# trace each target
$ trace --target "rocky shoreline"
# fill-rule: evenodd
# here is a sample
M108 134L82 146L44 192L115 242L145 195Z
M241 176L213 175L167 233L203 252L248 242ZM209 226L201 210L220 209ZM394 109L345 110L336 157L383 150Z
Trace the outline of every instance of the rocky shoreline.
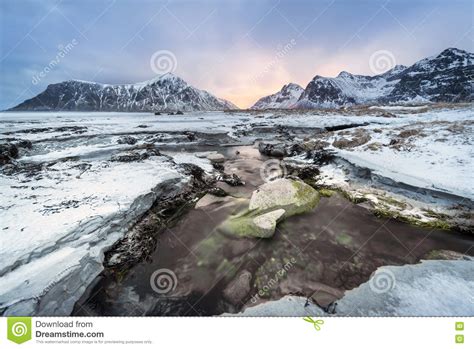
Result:
M310 261L305 262L285 253L275 245L270 249L276 249L275 257L270 257L270 263L263 262L263 266L256 269L241 259L255 260L261 258L257 250L261 240L271 239L275 231L279 234L287 233L280 224L285 217L285 210L291 207L284 197L289 194L294 183L301 183L316 194L316 210L320 209L317 205L320 196L327 200L336 200L366 210L368 216L378 216L363 201L352 198L347 191L318 184L319 168L330 163L334 158L330 153L321 148L317 153L313 150L314 163L289 163L285 173L285 179L277 179L258 185L253 177L245 178L245 171L240 170L232 175L238 178L243 174L243 182L253 183L255 190L242 197L235 191L231 194L222 189L240 188L221 182L222 174L215 177L217 187L221 190L218 196L208 192L193 204L187 205L187 211L205 210L210 206L218 211L220 205L225 206L234 205L239 208L221 222L214 225L215 231L210 233L208 237L194 245L192 254L197 254L196 259L178 271L178 290L170 296L159 295L157 300L162 306L157 308L152 296L134 295L141 301L135 302L120 296L112 298L105 296L109 291L118 287L116 278L109 275L109 280L96 285L90 292L94 297L83 299L76 308L76 315L96 314L89 308L92 304L94 309L99 308L99 314L115 315L130 311L142 315L215 315L226 312L234 312L281 297L287 294L304 295L324 313L330 314L335 312L334 303L343 296L344 290L348 290L369 278L372 269L366 269L360 276L344 286L329 285L309 279L305 269L288 275L288 270L301 267ZM258 145L241 147L237 151L232 148L223 153L232 154L221 166L225 169L239 170L235 166L241 151L254 154L258 149L264 162L273 161L269 155L281 154L285 152L260 142ZM202 274L207 272L198 270L204 266L222 271L212 281L216 285L205 293L190 273ZM337 234L336 244L348 247L353 243L352 237L346 234ZM414 258L411 254L405 263L416 263L431 251L436 250L431 250L412 252L420 257ZM337 271L348 276L359 268L356 264L349 263L350 268L346 271ZM128 271L132 274L140 270L140 275L150 268L143 265ZM428 233L437 235L436 240L445 233L435 227ZM459 242L465 239L466 247L460 249L469 253L469 239L461 236ZM262 200L255 199L264 192L267 186L269 196ZM313 204L306 208L303 204L299 214L313 210ZM221 250L229 249L237 251L237 255L230 253L230 257ZM274 293L271 289L277 283L282 283ZM180 289L181 279L185 279L186 286ZM265 203L264 206L252 205L255 201ZM184 221L189 220L185 210L182 214ZM393 255L390 263L400 264L403 258L396 263ZM301 196L308 201L312 195L306 194ZM237 245L233 247L236 242L225 237L237 238ZM105 307L99 305L107 302L112 305ZM296 192L294 204L299 206ZM254 238L258 238L257 243L251 243ZM287 146L295 151L295 145ZM316 268L312 273L319 274ZM160 254L159 247L155 257ZM245 163L252 163L247 158ZM156 267L156 262L149 262ZM207 302L214 302L210 307ZM241 261L235 260L236 255ZM395 230L390 227L388 231Z
M92 125L64 128L52 125L33 132L21 124L18 130L4 132L2 177L9 190L22 190L39 185L54 172L56 185L63 186L74 181L83 188L84 180L95 180L115 168L123 168L124 174L139 170L137 177L125 176L122 189L149 174L149 184L155 182L158 168L164 166L173 173L172 183L164 182L144 196L151 200L145 209L136 215L122 234L104 234L110 242L97 251L101 266L94 269L95 280L80 281L78 291L60 312L72 311L74 315L212 315L234 313L290 295L303 297L327 314L338 313L333 305L349 291L368 281L380 266L413 264L432 256L473 255L473 201L461 180L448 187L444 176L434 176L431 187L422 180L411 176L409 168L393 174L390 167L373 167L369 158L360 159L367 154L376 159L379 153L409 162L413 156L421 163L437 167L422 159L445 152L438 145L462 150L473 141L468 109L434 108L427 107L428 111L417 109L412 113L390 109L391 117L378 110L356 108L339 114L279 111L257 115L242 112L230 118L226 115L164 116L174 123L167 124L155 119L126 121L132 126L129 131L97 132ZM56 279L44 290L31 290L31 295L39 300L13 309L8 293L0 297L2 314L59 314L51 300L67 279L77 283L73 273L63 271L65 278ZM92 199L80 200L74 192L72 201L54 206L45 201L40 218L49 222L63 212L75 213ZM176 279L170 293L159 293L153 287L153 274L162 269L170 270ZM0 278L9 278L30 264L7 265ZM460 173L470 166L465 154L459 153ZM117 210L129 220L130 210L120 203ZM75 240L66 239L67 245L57 245L58 250L75 246ZM79 262L66 267L81 272L85 264ZM115 190L104 193L103 202L109 201ZM90 207L100 207L96 198ZM21 147L19 152L11 152L12 147ZM86 145L86 151L74 147Z

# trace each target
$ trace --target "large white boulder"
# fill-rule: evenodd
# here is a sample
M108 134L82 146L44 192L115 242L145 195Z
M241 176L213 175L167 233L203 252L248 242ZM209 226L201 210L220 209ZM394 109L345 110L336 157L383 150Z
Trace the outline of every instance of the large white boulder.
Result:
M264 184L254 191L250 200L249 206L249 210L256 210L261 211L274 210L280 208L285 210L285 218L296 214L300 214L311 210L316 207L319 202L319 193L313 188L302 181L282 178Z

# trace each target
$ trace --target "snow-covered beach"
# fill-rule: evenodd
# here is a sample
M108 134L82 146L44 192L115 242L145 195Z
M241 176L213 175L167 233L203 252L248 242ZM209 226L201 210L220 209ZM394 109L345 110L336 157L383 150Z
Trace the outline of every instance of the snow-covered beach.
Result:
M0 181L2 195L0 211L0 251L2 256L0 268L0 307L5 315L25 314L70 315L75 303L104 268L102 264L105 252L131 229L160 197L177 192L191 181L182 164L191 163L201 167L209 175L216 171L205 155L208 150L222 151L222 146L243 144L251 145L259 141L274 143L297 143L326 142L324 148L349 165L336 162L320 167L319 183L350 191L364 186L366 178L357 179L347 166L369 169L372 174L416 189L445 194L451 197L444 205L462 202L465 207L459 209L467 226L472 226L470 215L473 197L473 122L472 105L455 108L411 109L391 106L368 110L366 115L348 110L293 112L289 111L239 112L191 112L184 115L154 115L150 113L89 113L85 112L1 113L0 118L0 143L17 144L18 156L3 166ZM447 208L427 200L422 208L433 211ZM286 155L285 160L305 163L304 152L298 155ZM373 195L370 183L364 187L364 195ZM384 117L380 111L389 110L393 117Z

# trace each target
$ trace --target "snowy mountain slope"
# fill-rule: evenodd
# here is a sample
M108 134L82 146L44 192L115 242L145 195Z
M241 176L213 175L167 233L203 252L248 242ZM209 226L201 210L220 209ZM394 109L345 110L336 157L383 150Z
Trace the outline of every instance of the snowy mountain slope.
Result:
M148 81L132 84L113 85L74 80L49 85L45 91L11 109L17 111L38 111L57 110L80 111L127 111L132 112L145 111L149 112L153 111L176 110L192 111L197 110L214 110L237 109L235 105L222 99L217 98L206 91L197 89L189 85L182 79L175 75L168 73Z
M341 72L336 78L328 78L320 76L315 76L305 89L295 106L296 108L334 107L363 104L422 102L464 102L474 100L471 82L474 76L474 54L454 48L443 50L438 56L423 59L409 67L399 65L382 74L374 76L353 75L347 72Z
M219 102L221 102L224 106L224 110L230 110L241 109L238 106L231 102L227 100L221 98L217 98Z
M474 78L474 54L454 48L450 48L445 50L435 57L430 57L420 61L403 71L403 74L399 75L400 80L394 87L387 99L388 102L407 101L419 98L423 98L429 101L438 102L460 102L473 100L472 82Z
M297 102L304 90L301 86L293 83L288 84L283 86L283 88L278 92L269 96L263 97L256 102L250 109L269 109L290 108Z

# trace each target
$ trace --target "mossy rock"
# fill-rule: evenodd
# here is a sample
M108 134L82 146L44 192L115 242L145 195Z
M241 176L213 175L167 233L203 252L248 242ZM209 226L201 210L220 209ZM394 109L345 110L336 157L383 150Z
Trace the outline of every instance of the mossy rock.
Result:
M363 203L368 201L368 198L367 198L363 196L355 194L357 193L352 194L346 191L342 190L341 189L341 193L344 197L345 198L355 204L358 204Z
M406 223L413 225L419 226L425 228L437 229L442 230L449 230L453 229L453 225L444 220L440 219L433 220L429 221L422 221L421 219L417 219L413 217L400 215L398 212L391 211L387 209L381 208L380 207L373 210L372 211L374 215L379 218L393 218Z
M471 260L472 257L469 256L455 251L447 250L432 250L424 255L421 259L434 260Z
M318 190L320 195L324 197L332 197L335 193L335 191L330 189L322 188Z
M319 193L313 188L302 181L283 178L266 183L257 189L252 195L249 205L249 210L257 210L261 212L279 209L284 209L285 213L284 218L311 211L316 207L319 202Z
M340 244L344 246L349 247L353 244L353 240L351 236L346 233L340 233L336 235L336 241Z
M225 243L225 238L219 232L215 231L210 234L210 236L200 242L196 247L194 251L198 259L197 266L200 267L218 266L221 262L223 258L222 250Z
M236 216L231 216L219 226L218 230L228 235L240 237L245 237L268 238L273 236L278 222L293 215L300 214L313 210L319 202L320 197L318 192L310 186L299 180L279 179L263 185L252 194L249 205L249 209Z
M226 281L230 281L237 273L238 272L238 268L226 258L224 258L219 265L216 270L217 277L220 279L225 279Z
M221 224L218 229L225 234L241 237L245 237L268 238L274 235L277 223L285 215L285 210L281 209L271 211L262 213L256 210L249 210L239 215L231 217Z

